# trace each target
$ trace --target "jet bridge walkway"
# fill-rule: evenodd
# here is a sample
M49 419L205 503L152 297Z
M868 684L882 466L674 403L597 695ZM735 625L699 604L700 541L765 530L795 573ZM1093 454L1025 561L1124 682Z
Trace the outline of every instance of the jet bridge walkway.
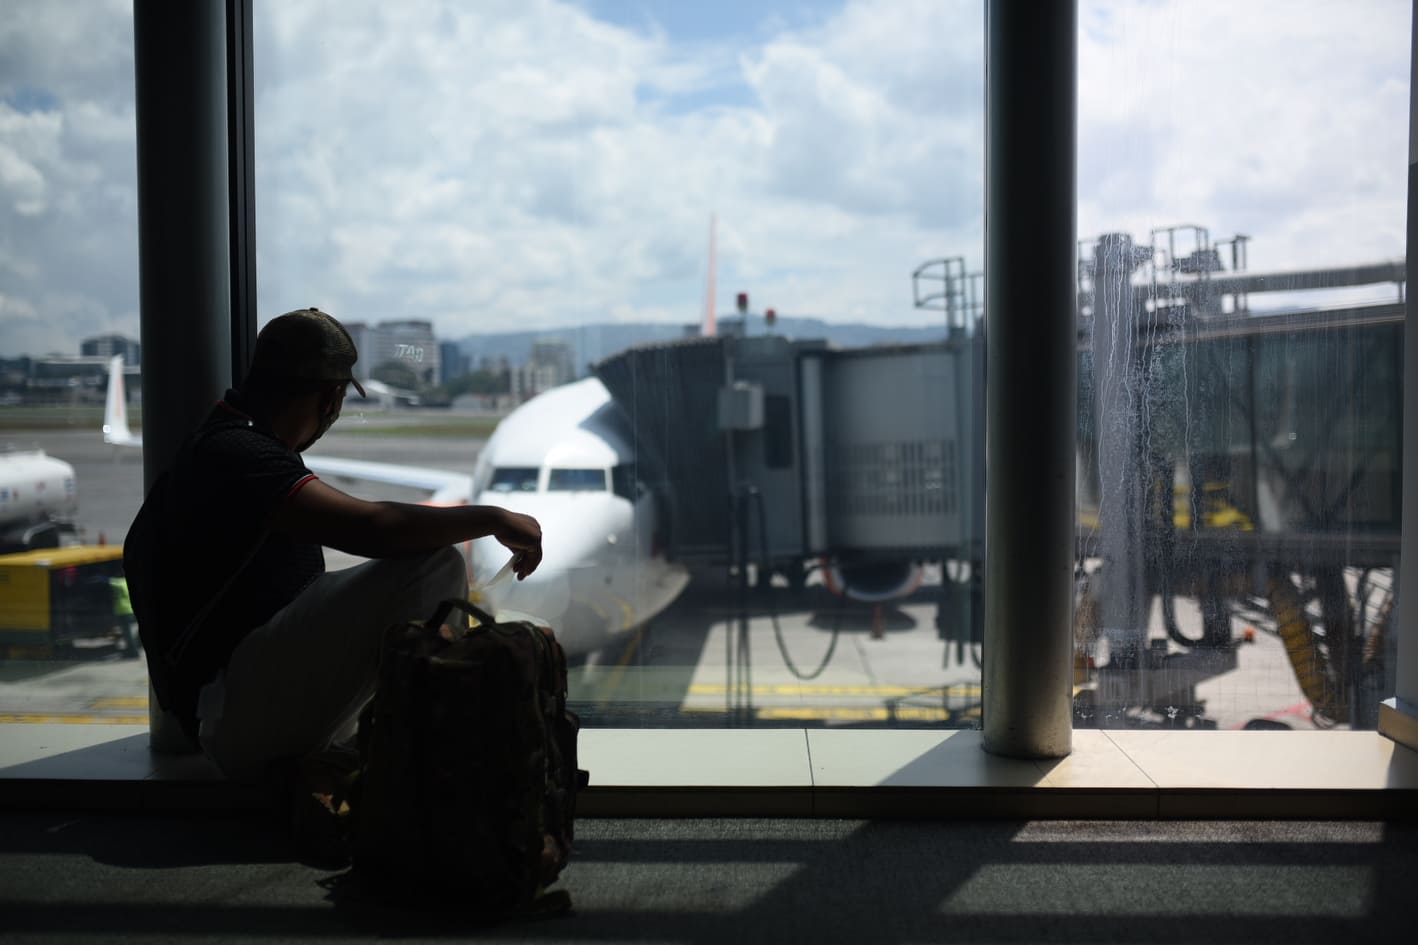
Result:
M1385 657L1399 529L1404 267L1401 262L1271 274L1245 273L1246 237L1216 242L1199 226L1155 230L1147 247L1116 233L1082 244L1079 269L1078 538L1080 654L1107 638L1111 675L1080 662L1079 681L1093 692L1093 712L1136 705L1181 707L1182 724L1203 718L1194 685L1235 665L1234 617L1265 611L1269 629L1283 637L1318 720L1367 726L1393 660ZM942 564L941 635L963 646L982 637L984 330L977 276L956 259L919 266L913 275L917 304L944 314L939 344L842 350L772 335L699 338L632 348L595 366L634 431L641 479L653 486L665 513L669 553L692 566L746 568L750 562L798 581L807 562L829 567L847 592L878 600L909 587L923 561ZM1258 314L1251 302L1260 293L1387 283L1397 286L1395 302ZM1194 599L1203 614L1200 632L1177 628L1173 600ZM1167 640L1152 639L1146 614L1157 597L1163 600ZM1233 270L1224 272L1220 251L1228 246Z

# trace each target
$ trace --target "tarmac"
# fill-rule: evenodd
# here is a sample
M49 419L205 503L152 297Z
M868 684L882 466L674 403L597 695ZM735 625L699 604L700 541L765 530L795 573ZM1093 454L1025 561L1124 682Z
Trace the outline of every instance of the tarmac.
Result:
M735 589L692 587L675 605L612 648L571 669L571 698L587 725L615 727L811 726L977 728L980 716L980 650L946 643L937 629L938 572L928 569L923 585L912 597L880 607L841 600L814 583L794 594L785 587L750 595L745 609ZM143 660L130 660L110 641L95 641L52 660L0 660L0 721L133 722L146 719L147 689ZM1253 638L1234 647L1234 665L1195 686L1195 706L1179 706L1180 718L1125 710L1091 723L1112 727L1187 726L1240 728L1258 718L1297 728L1315 727L1280 640L1263 621L1232 623L1237 639ZM120 543L143 497L140 452L106 446L97 430L26 431L13 437L17 445L36 445L75 466L80 498L79 516L86 542ZM323 454L470 470L482 442L435 437L379 436L371 428L348 434L338 426L318 447ZM416 412L390 416L354 414L339 423L372 427L436 414ZM369 498L416 498L353 484L337 483ZM1178 618L1185 624L1200 619L1192 602L1178 601ZM1155 605L1148 636L1165 641L1159 609ZM331 551L326 562L334 569L360 560Z

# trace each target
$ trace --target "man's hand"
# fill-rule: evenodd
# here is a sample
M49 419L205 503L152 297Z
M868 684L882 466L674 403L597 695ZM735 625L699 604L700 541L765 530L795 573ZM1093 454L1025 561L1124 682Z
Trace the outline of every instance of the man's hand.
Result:
M542 559L542 538L540 526L536 519L527 515L503 510L503 521L494 533L495 539L515 553L513 569L519 580L523 579L536 570Z

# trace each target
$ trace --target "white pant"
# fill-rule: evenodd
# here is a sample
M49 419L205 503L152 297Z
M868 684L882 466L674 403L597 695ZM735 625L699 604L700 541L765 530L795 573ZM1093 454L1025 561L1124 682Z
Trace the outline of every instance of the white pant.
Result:
M199 702L202 750L233 780L258 780L273 762L321 750L353 732L359 713L375 691L381 642L387 629L397 622L428 619L442 599L468 595L465 559L451 547L431 553L377 560L320 576L292 602L244 638L233 653L225 672L203 690Z

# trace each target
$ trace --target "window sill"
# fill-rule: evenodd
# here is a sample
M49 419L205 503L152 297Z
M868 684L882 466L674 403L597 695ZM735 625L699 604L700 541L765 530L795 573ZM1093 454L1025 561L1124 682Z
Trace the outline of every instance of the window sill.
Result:
M1418 812L1418 754L1374 732L1210 732L1119 730L1076 730L1070 757L1053 761L1020 761L986 754L977 731L786 729L740 730L584 730L580 763L592 772L592 786L581 798L583 816L1054 817L1083 818L1400 818ZM0 800L7 808L172 809L227 809L268 804L265 795L224 782L201 756L158 756L149 751L146 725L5 724L0 726Z

